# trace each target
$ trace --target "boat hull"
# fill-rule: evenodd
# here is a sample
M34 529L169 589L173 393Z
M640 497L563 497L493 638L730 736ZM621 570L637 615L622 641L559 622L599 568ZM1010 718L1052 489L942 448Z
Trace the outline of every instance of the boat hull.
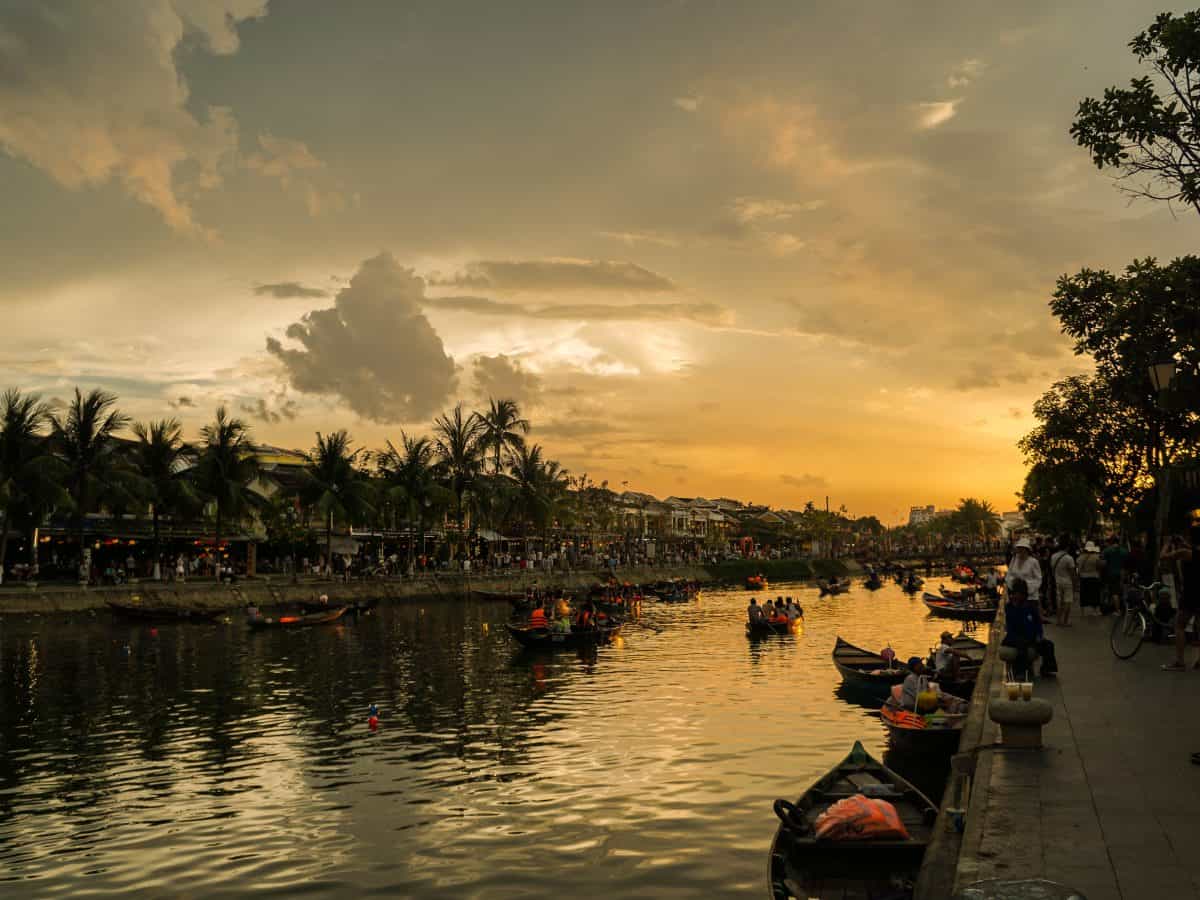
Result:
M295 615L287 614L271 616L258 615L247 619L248 626L257 629L282 628L284 629L316 626L335 622L345 614L350 607L343 606L326 611Z
M574 629L570 632L558 632L547 629L535 629L523 628L509 623L506 627L514 639L524 647L531 649L553 650L562 649L574 649L608 643L620 631L621 625L612 625L599 628L578 630Z
M928 594L922 600L931 613L937 616L964 621L993 622L999 609L995 606L987 607L966 606L939 598L932 600Z

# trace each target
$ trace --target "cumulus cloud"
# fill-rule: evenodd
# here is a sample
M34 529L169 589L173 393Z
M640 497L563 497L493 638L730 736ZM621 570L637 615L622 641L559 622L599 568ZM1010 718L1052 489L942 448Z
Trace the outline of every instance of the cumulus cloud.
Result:
M284 420L294 420L298 414L298 406L294 400L288 399L285 395L276 397L274 403L269 403L265 397L244 398L238 401L238 408L258 420L268 424L277 424Z
M938 127L951 119L956 115L958 106L961 102L961 98L955 100L924 102L917 104L917 123L920 128L926 130Z
M131 196L155 209L170 226L181 231L199 232L189 198L197 191L219 185L222 162L237 150L237 126L229 109L221 107L197 107L190 103L189 89L176 64L176 50L186 37L214 54L233 54L238 48L237 24L266 14L267 0L128 0L116 11L108 4L84 0L67 0L54 4L4 4L0 11L0 146L9 154L26 160L69 189L118 181Z
M803 489L823 489L829 486L828 480L823 476L815 474L804 473L799 475L786 474L780 475L780 480L786 485Z
M556 304L540 305L515 303L474 296L449 296L445 297L425 297L426 306L480 315L521 317L548 320L625 321L686 321L717 327L731 325L735 319L732 311L720 305L706 302L644 303L612 305L596 303Z
M492 288L500 290L530 291L619 290L634 292L664 292L676 290L674 283L663 276L630 262L563 258L540 260L485 260L468 264L465 272L444 281L431 280L432 283L475 289Z
M442 406L456 386L456 369L440 338L422 312L426 283L410 270L399 265L392 255L385 253L363 262L347 286L337 293L333 308L313 310L287 328L286 336L301 347L288 347L275 338L267 338L267 350L284 365L291 387L301 392L339 397L363 418L380 423L411 422L429 417Z
M259 284L254 287L253 292L256 296L268 296L278 299L312 299L325 298L329 296L329 292L325 289L307 286L295 281Z
M473 365L473 374L475 389L478 395L483 398L511 399L523 404L530 404L534 402L541 390L541 379L538 375L523 368L520 360L503 354L492 356L482 355L475 357Z
M244 164L248 168L265 176L277 178L286 188L295 174L302 171L322 168L325 164L313 155L303 142L291 139L277 137L269 133L258 136L259 150L247 157Z
M966 58L953 68L947 79L947 85L952 88L963 88L968 86L977 79L986 67L985 61L975 58Z

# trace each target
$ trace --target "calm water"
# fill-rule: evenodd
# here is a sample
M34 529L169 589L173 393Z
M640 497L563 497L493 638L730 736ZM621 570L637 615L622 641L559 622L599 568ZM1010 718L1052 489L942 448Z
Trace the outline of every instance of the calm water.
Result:
M641 626L629 626L621 642L590 657L520 655L503 628L507 604L434 604L383 608L355 623L287 633L250 633L240 624L149 627L95 619L0 619L0 895L205 897L256 892L286 896L614 896L673 897L763 895L775 796L794 797L861 738L873 753L885 750L884 729L867 708L840 698L830 655L836 633L875 650L890 641L902 657L929 649L944 624L893 585L819 601L812 588L779 584L770 591L801 596L807 615L803 634L751 644L742 633L746 591L707 591L698 602L674 606L647 604ZM380 729L368 731L367 706L380 705Z

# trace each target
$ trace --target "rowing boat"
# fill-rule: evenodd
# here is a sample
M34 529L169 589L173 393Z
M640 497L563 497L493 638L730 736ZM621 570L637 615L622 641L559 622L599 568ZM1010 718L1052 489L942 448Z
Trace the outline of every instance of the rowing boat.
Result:
M331 623L342 617L350 607L340 606L329 610L306 613L286 613L267 616L257 613L247 616L247 624L254 628L290 628L312 626Z
M765 619L746 623L746 634L748 638L753 639L768 637L775 635L784 635L793 633L793 622L773 623Z
M780 822L770 849L769 878L771 900L829 897L875 900L904 896L915 882L925 850L932 838L936 809L931 801L911 783L869 755L857 740L848 756L816 782L794 804L778 799L774 807ZM907 838L840 840L818 839L815 835L816 819L837 801L860 794L889 802L895 809L908 834Z
M224 614L224 610L200 607L171 606L167 605L148 605L141 603L139 599L131 599L130 603L111 600L106 600L106 603L114 615L124 618L153 622L187 621L194 622L210 622Z
M892 685L901 683L909 672L907 667L894 661L890 664L880 655L855 646L838 636L832 656L834 664L846 684L879 691L885 694Z
M848 590L850 586L848 583L838 582L831 582L831 583L819 585L819 596L834 595L840 594Z
M927 754L952 754L957 749L969 706L966 700L943 693L939 699L939 709L934 713L927 715L918 714L903 707L898 697L901 688L898 684L892 688L890 694L880 711L881 720L887 728L892 747Z
M990 622L994 620L998 611L998 605L976 605L950 600L925 592L923 596L923 602L932 614L947 618L970 621L983 621Z
M573 625L570 632L562 632L545 628L529 628L508 623L506 627L515 640L524 647L535 649L569 649L608 643L621 629L620 623L605 626L582 628Z

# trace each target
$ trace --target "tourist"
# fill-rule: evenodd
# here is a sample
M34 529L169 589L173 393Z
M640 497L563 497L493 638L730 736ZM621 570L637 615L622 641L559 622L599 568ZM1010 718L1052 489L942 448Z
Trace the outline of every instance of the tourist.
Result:
M1162 667L1165 671L1184 671L1186 667L1185 654L1187 625L1194 620L1200 629L1200 527L1193 527L1189 538L1174 534L1165 545L1160 556L1164 568L1178 569L1179 574L1176 580L1176 594L1178 605L1174 638L1176 659ZM1193 669L1200 669L1200 657L1193 665ZM1193 761L1200 764L1200 760L1193 756Z
M1062 627L1069 627L1070 612L1075 599L1077 575L1075 560L1070 551L1069 538L1065 535L1060 538L1057 550L1050 560L1051 571L1055 586L1057 611L1056 624Z
M940 642L934 653L934 667L936 675L940 678L948 678L952 680L957 680L960 666L960 660L969 660L969 655L953 648L953 635L948 631L943 631L940 637Z
M803 617L803 610L791 597L787 597L787 615L790 622L794 622Z
M907 661L907 666L910 672L905 678L902 684L900 702L903 708L912 711L916 711L918 695L929 690L929 679L926 673L926 668L922 660L918 657L914 656Z
M1113 535L1108 538L1106 545L1101 554L1104 564L1103 571L1105 594L1104 606L1109 609L1113 608L1119 604L1122 594L1124 583L1125 562L1130 552L1122 545L1117 535Z
M1081 611L1081 616L1086 614L1086 610L1090 608L1099 608L1101 604L1101 584L1103 561L1100 555L1098 546L1092 541L1088 539L1076 562L1080 587L1079 596Z
M763 609L757 603L757 599L752 597L747 609L748 621L753 624L763 621L764 615Z
M1032 661L1040 655L1043 661L1041 671L1042 676L1054 675L1057 671L1053 644L1044 638L1043 623L1038 608L1030 602L1029 589L1023 578L1011 579L1008 588L1008 602L1005 609L1005 621L1006 631L1001 645L1016 649L1017 654L1012 666L1013 676L1019 681L1027 681L1032 672Z
M1042 573L1040 563L1032 554L1032 546L1028 538L1022 538L1016 542L1005 580L1006 590L1011 591L1014 583L1018 580L1024 581L1028 593L1035 594L1039 592L1042 578Z

